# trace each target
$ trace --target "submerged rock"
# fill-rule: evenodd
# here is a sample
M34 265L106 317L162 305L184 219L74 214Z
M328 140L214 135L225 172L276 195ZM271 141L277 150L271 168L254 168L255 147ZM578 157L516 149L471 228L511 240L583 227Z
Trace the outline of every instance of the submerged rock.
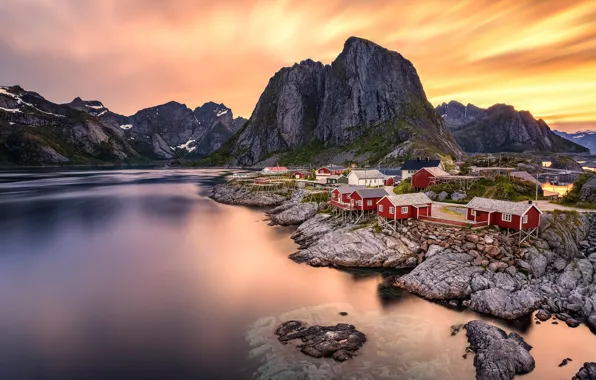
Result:
M592 362L588 362L584 364L584 365L572 379L573 380L596 380L596 363Z
M474 365L476 369L476 379L481 380L509 380L514 378L514 376L531 372L535 367L535 363L534 359L529 352L532 347L526 343L522 337L515 333L506 334L506 332L499 328L482 321L469 321L465 326L466 334L470 347L475 352L474 361Z
M274 333L278 336L279 341L285 344L290 341L299 339L303 343L298 346L304 354L315 358L326 357L332 357L337 361L344 361L352 358L357 350L366 342L366 336L358 330L352 325L340 323L334 326L316 326L307 327L307 324L301 321L292 320L282 324Z

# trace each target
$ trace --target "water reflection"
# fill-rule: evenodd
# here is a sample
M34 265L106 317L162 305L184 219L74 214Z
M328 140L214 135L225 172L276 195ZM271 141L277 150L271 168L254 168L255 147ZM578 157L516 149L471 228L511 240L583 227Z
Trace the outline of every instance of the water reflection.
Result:
M377 379L393 374L399 378L442 378L443 372L454 378L473 378L472 361L460 359L466 344L463 336L452 339L448 326L480 317L468 311L458 311L425 301L387 285L400 272L314 268L292 262L286 257L298 248L289 238L294 228L268 227L261 210L217 204L206 198L210 185L222 179L226 171L106 170L93 172L0 174L0 310L0 379L179 379L246 379L262 369L264 356L246 343L245 334L254 330L255 321L269 315L277 320L292 310L306 310L306 318L322 305L339 304L374 338L363 357L344 367ZM568 355L575 360L555 374L569 375L591 355L596 358L596 345L592 336L545 325L526 324L507 327L521 330L535 349L537 361L547 368ZM337 313L314 312L320 322L338 323ZM542 347L550 335L569 343L546 349ZM284 352L284 347L272 341L266 351L274 355ZM271 331L264 329L261 336L252 334L250 340L270 341ZM527 378L549 378L539 368ZM305 357L295 356L291 366L303 365ZM324 360L316 366L334 372ZM583 353L569 348L572 341Z

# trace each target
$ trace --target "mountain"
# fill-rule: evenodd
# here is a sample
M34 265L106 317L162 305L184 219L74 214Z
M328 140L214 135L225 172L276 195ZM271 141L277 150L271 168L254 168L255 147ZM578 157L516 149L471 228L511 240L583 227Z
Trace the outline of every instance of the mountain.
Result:
M471 104L465 105L455 101L438 105L437 110L453 134L456 140L465 151L470 153L483 152L551 152L557 153L568 152L585 153L587 149L554 133L542 119L535 119L529 111L517 111L511 105L497 104L485 109L480 108Z
M461 150L428 100L413 64L396 52L390 51L372 42L360 38L352 37L345 42L344 49L329 66L309 59L282 69L270 79L246 125L211 158L211 163L253 165L268 157L291 163L290 156L298 161L317 160L317 155L326 150L331 150L344 160L357 158L372 163L393 157L401 159L417 155L431 156L435 157L439 154L462 155Z
M200 157L208 155L223 145L247 121L242 118L234 118L231 110L223 105L210 102L198 107L194 111L181 104L174 102L142 110L131 116L123 116L109 110L99 101L76 98L70 103L60 105L51 102L34 92L26 91L18 86L0 87L0 164L32 164L65 163L92 164L97 163L165 159L177 157Z
M140 158L138 154L126 141L121 130L115 127L102 123L97 116L66 105L59 105L48 101L35 92L26 91L17 85L10 87L0 87L0 163L25 163L30 164L117 161Z
M572 133L567 133L562 131L554 130L554 133L566 139L582 146L589 149L591 153L596 153L596 131L591 130Z

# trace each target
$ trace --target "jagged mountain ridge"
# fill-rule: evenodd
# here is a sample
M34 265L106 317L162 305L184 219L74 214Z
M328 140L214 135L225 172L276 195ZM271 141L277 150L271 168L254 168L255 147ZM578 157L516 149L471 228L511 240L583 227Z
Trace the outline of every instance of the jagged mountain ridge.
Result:
M513 106L502 104L497 104L485 109L477 107L471 104L464 105L456 101L452 101L448 103L443 103L436 108L453 134L456 140L465 151L470 153L515 152L546 152L561 153L565 152L585 153L587 149L554 133L543 119L535 119L529 111L516 111Z
M582 131L573 133L569 133L562 131L554 130L553 132L558 135L566 139L582 146L589 149L591 153L596 153L596 131L592 130Z
M54 104L37 93L25 90L18 86L0 87L0 163L24 164L73 163L92 163L160 159L184 156L197 157L208 155L223 145L246 120L242 118L234 118L231 110L223 105L210 102L192 111L184 105L173 102L139 111L134 115L129 117L117 114L109 110L100 101L77 98L66 104ZM152 117L155 113L161 111L163 117Z
M273 154L306 149L311 144L323 144L324 148L335 147L362 153L371 152L380 159L389 154L398 157L406 157L417 153L429 155L444 154L461 155L461 150L426 97L420 80L412 63L396 52L390 51L372 42L351 36L346 42L343 50L335 60L329 65L307 60L279 70L269 81L245 127L221 150L215 156L221 160L217 163L252 165Z

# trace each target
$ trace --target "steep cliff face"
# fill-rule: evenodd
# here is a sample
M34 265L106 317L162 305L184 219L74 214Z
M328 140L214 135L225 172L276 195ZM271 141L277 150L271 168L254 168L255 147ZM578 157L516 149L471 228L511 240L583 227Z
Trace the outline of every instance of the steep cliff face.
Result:
M0 87L0 158L1 163L22 163L35 164L93 162L111 160L117 161L138 158L138 154L129 145L117 129L103 124L97 116L66 105L60 105L48 101L37 93L25 91L20 86Z
M517 111L512 106L501 104L494 105L487 109L482 109L470 104L466 105L453 101L447 104L443 103L437 109L452 132L456 140L466 152L588 152L586 148L565 139L555 134L542 119L535 119L529 111Z
M346 41L343 51L330 66L308 60L282 69L273 76L262 94L250 119L244 128L226 148L229 152L218 152L236 164L251 165L274 153L294 150L316 141L327 147L339 147L356 151L374 150L377 157L391 153L406 156L417 150L457 155L461 152L440 117L427 100L419 78L413 65L399 54L366 40L353 37ZM376 140L379 135L383 140L368 147L366 142Z

